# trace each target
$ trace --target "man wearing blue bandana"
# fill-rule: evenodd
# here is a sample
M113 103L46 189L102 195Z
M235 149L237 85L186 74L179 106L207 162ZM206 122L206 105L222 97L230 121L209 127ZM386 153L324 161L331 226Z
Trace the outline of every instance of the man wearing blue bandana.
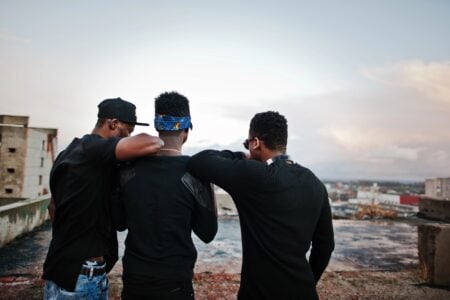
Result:
M123 259L123 286L122 299L195 299L192 284L193 270L197 255L191 236L192 230L206 244L213 239L217 231L217 218L214 194L210 184L201 182L187 173L185 169L190 156L182 155L182 147L188 137L189 131L192 127L188 98L175 92L166 92L155 98L155 127L164 143L157 156L142 158L123 166L120 171L121 196L116 209L119 213L115 214L117 230L129 229L125 243L126 247Z

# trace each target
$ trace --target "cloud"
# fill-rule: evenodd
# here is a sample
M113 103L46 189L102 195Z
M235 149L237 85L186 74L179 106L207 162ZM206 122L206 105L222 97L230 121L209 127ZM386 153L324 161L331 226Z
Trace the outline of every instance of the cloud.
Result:
M273 98L258 98L248 103L228 103L224 105L218 105L211 115L221 115L223 119L229 118L233 124L241 124L229 131L236 138L230 143L222 143L220 147L235 150L243 150L238 137L246 133L250 119L257 111L276 110L288 117L289 137L288 151L296 161L312 169L321 178L328 178L421 180L426 177L449 176L450 164L450 121L450 107L445 96L450 85L448 73L449 67L447 62L435 62L427 64L416 61L408 61L388 66L363 70L364 77L371 79L371 85L348 86L346 90L330 91L320 94ZM217 134L223 130L219 128Z
M355 127L349 128L344 128L336 128L322 129L321 132L324 136L328 136L332 140L338 145L344 148L350 152L357 152L371 148L383 143L383 144L387 142L387 137L382 130L373 129L368 132L359 128Z
M442 101L450 104L450 61L436 62L432 62L426 63L420 60L414 60L410 61L405 61L389 66L368 69L368 68L362 70L362 73L368 78L379 82L383 84L403 88L407 88L416 91L428 99L438 101Z
M21 43L25 43L27 44L31 42L31 40L29 39L18 36L10 32L5 29L0 29L0 40L2 40L8 42Z
M381 147L369 150L363 157L363 160L370 161L371 159L380 160L384 160L387 162L391 162L398 159L413 162L417 161L419 154L422 148L415 148L403 147L396 145L386 145Z

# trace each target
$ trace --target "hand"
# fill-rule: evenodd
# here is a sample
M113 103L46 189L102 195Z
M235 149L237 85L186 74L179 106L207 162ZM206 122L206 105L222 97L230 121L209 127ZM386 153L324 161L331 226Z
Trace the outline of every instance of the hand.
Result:
M56 208L54 199L52 196L51 199L47 209L48 209L49 214L51 222L54 222L55 220L55 212Z

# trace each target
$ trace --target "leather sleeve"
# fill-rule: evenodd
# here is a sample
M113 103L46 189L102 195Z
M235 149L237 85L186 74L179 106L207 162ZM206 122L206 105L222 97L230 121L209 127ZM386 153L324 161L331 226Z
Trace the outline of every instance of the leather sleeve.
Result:
M213 240L217 232L218 227L217 220L217 209L215 197L212 184L201 181L187 172L181 179L183 183L195 198L192 226L194 232L203 242L207 243Z

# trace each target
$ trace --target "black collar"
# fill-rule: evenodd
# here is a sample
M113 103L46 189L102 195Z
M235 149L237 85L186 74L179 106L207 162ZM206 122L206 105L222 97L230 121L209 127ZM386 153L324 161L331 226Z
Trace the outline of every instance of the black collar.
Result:
M289 155L285 154L281 154L283 155L276 156L271 158L266 161L267 164L270 165L275 162L278 161L287 161L285 162L289 164L293 164L293 163L292 159L291 161Z

